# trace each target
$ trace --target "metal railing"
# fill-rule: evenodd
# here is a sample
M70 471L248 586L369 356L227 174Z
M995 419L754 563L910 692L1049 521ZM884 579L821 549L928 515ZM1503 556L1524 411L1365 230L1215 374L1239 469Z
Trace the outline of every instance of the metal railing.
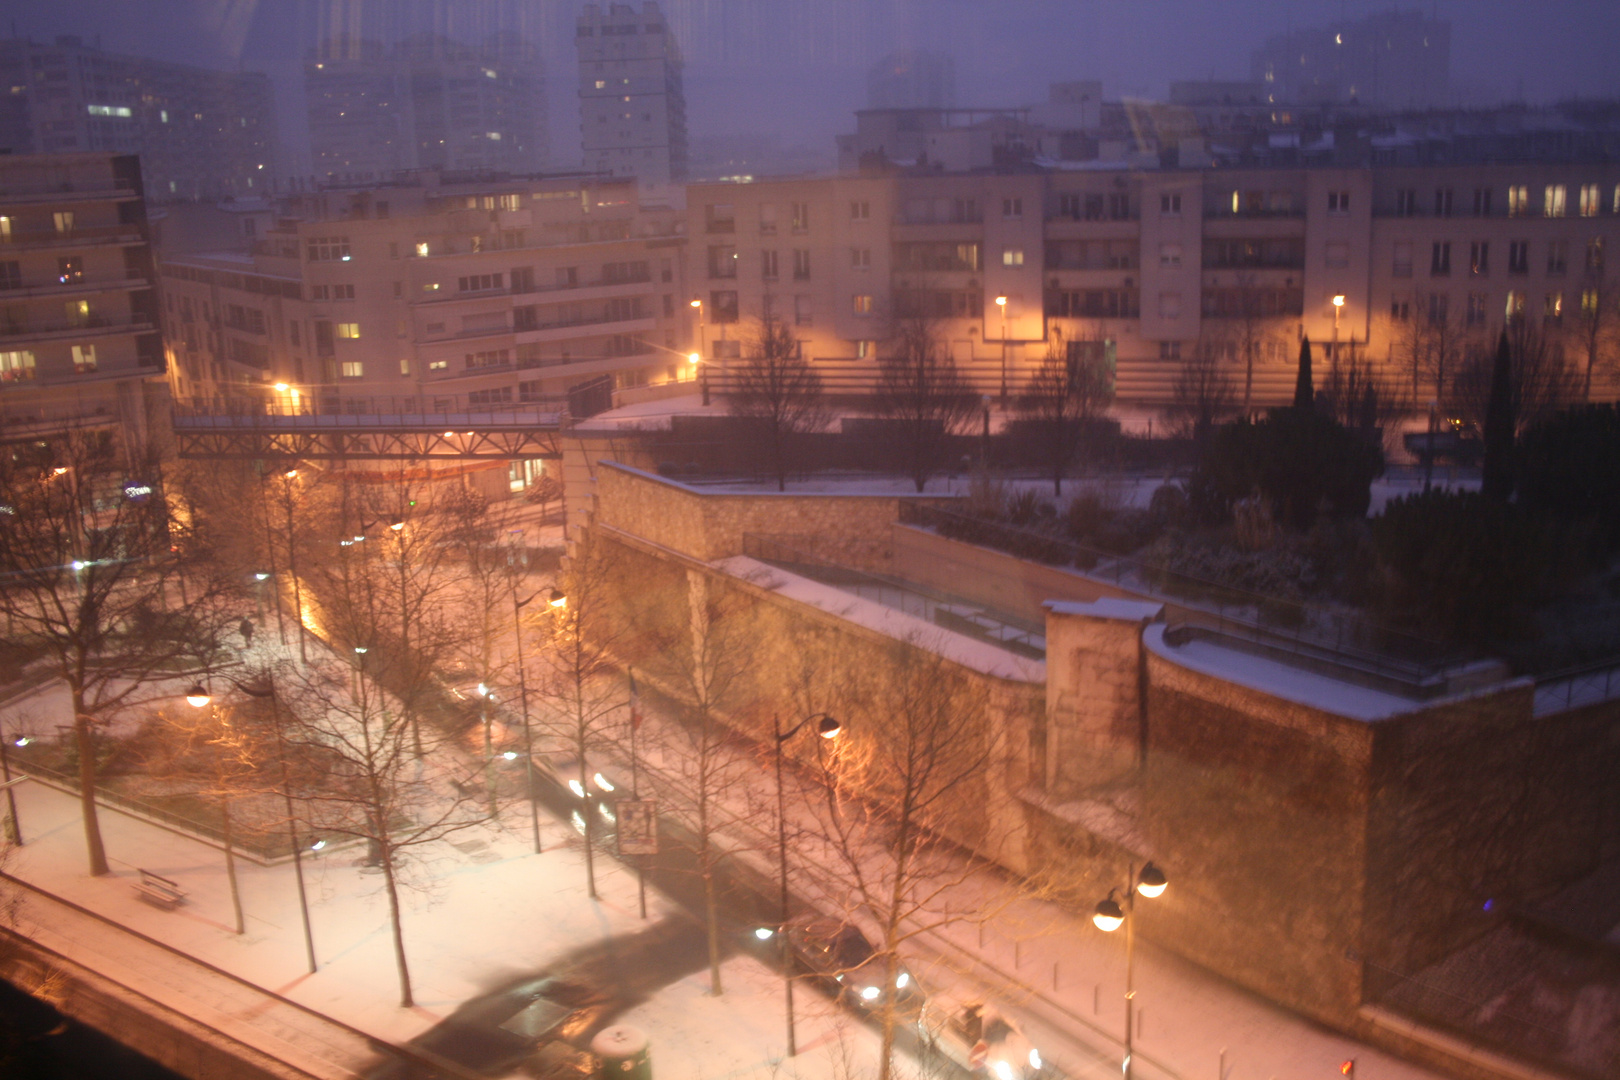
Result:
M456 430L496 426L557 426L568 409L567 397L550 397L499 406L468 403L465 395L388 395L353 397L313 393L301 395L295 403L280 394L273 398L199 397L175 400L172 415L185 426L204 426L213 421L223 426L308 427L354 426L368 427L418 426Z
M996 549L1020 558L1076 570L1122 589L1175 606L1179 622L1262 648L1270 648L1383 678L1414 689L1432 683L1445 669L1467 659L1451 647L1382 625L1359 615L1332 610L1295 599L1262 594L1185 574L1160 565L1110 553L1051 535L932 506L903 501L899 511L899 522L932 529L945 537Z
M1620 696L1620 666L1611 658L1598 664L1551 673L1537 680L1534 697L1534 714L1539 716L1611 700Z

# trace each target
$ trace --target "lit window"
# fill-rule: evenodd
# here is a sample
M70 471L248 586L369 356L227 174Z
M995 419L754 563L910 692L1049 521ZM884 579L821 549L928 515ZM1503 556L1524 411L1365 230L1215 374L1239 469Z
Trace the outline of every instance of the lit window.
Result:
M866 359L870 358L873 352L873 341L865 340L855 342L857 359Z
M95 372L97 366L97 359L94 345L73 345L72 354L75 370L79 373Z
M336 333L337 337L345 339L360 339L360 328L358 323L336 323Z
M1529 213L1528 187L1524 185L1517 185L1508 187L1508 216L1513 217L1524 216Z
M12 217L0 215L0 241L9 241L12 234Z
M429 363L428 367L430 371L442 371L448 369L448 360L434 360Z
M1589 319L1595 317L1598 313L1601 301L1600 291L1593 289L1586 289L1581 293L1581 312L1582 316Z
M92 104L87 106L89 114L93 116L128 118L132 116L132 110L126 106L113 106Z
M1563 217L1566 213L1566 198L1567 190L1565 185L1546 185L1544 192L1544 216L1551 218Z
M402 358L399 362L400 375L407 376L410 374L410 360L407 358Z
M1505 310L1505 318L1510 322L1516 321L1523 318L1525 309L1525 294L1520 291L1510 291L1507 295Z
M351 257L348 236L338 237L313 237L306 239L307 260L311 262L330 261L350 261Z
M58 211L53 214L53 223L56 232L61 233L71 232L74 227L74 214L70 211Z
M1022 249L1018 249L1008 248L1003 250L1002 255L1003 265L1009 267L1019 267L1024 265L1024 253Z
M1563 295L1560 291L1546 294L1544 305L1544 316L1549 321L1560 321L1563 314Z
M160 110L160 122L166 124L169 122L169 115L167 110Z
M418 257L427 257L429 254L429 242L418 242L415 246L415 252Z
M35 356L30 350L16 350L14 351L0 351L0 383L30 380L35 377Z
M358 378L363 377L363 363L359 361L344 361L341 365L341 376L345 378Z
M852 308L855 315L860 316L871 316L874 311L874 296L870 294L856 294L853 298Z
M607 84L606 80L600 79L596 79L594 85L596 90L601 90L605 89Z

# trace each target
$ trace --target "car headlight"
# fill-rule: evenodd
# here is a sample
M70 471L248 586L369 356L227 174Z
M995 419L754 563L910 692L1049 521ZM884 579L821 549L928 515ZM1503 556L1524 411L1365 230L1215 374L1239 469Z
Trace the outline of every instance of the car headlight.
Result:
M897 989L903 989L909 984L910 980L909 972L901 972L897 978L895 984Z
M585 791L583 787L577 779L571 779L567 781L567 785L577 798L585 798Z
M1029 1064L1032 1069L1038 1070L1043 1067L1042 1059L1037 1049L1032 1048L1028 1056Z
M863 1000L870 1001L876 1000L880 996L881 990L875 986L869 986L864 988L860 991L860 995Z
M992 1064L991 1069L999 1080L1015 1080L1014 1072L1009 1063L1004 1060L998 1060Z

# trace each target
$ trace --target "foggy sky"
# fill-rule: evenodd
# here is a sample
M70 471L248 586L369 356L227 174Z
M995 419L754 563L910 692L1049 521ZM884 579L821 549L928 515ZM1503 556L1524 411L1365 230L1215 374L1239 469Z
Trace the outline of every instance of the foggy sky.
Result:
M1453 22L1452 85L1469 103L1513 98L1540 102L1573 95L1620 96L1620 68L1613 56L1620 38L1620 3L1606 0L1440 0L1394 4L1388 0L662 0L688 61L686 83L692 136L772 132L786 144L827 145L832 133L852 128L851 110L863 104L865 66L896 47L921 47L955 56L959 104L1004 106L1042 101L1051 81L1100 77L1107 96L1162 96L1173 78L1247 78L1250 52L1272 33L1398 7L1434 11ZM4 29L42 40L72 32L109 50L211 66L269 71L276 79L283 136L295 151L303 130L299 59L314 33L313 0L7 0ZM441 26L470 28L498 21L522 23L546 50L554 155L562 165L578 148L571 28L576 0L384 0L400 12L435 9Z

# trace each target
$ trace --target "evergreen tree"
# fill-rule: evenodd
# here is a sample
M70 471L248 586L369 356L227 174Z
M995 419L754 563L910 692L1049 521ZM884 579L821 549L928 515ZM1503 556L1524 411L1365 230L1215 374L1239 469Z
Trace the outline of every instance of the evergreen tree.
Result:
M1483 430L1484 454L1482 470L1482 494L1491 499L1505 503L1511 496L1514 487L1512 462L1515 434L1510 346L1506 329L1501 334L1493 368Z
M1294 400L1293 404L1295 408L1308 410L1314 407L1314 391L1312 371L1311 348L1309 340L1306 336L1301 341L1297 380Z

